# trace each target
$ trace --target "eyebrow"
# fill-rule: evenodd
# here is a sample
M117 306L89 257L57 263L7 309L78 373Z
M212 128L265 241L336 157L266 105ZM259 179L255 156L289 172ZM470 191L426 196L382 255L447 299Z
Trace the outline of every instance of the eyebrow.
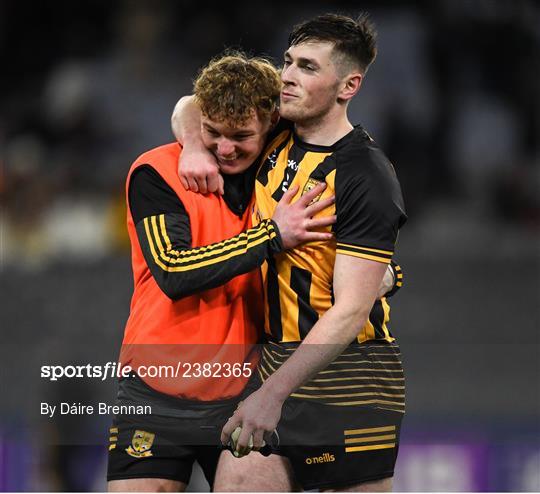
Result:
M250 130L241 130L243 131L234 132L232 135L235 137L247 137L251 136L255 134L255 132Z
M301 57L297 58L297 64L302 64L304 65L309 64L313 65L317 67L321 67L320 66L316 61L315 59L312 59L304 57ZM288 50L284 52L284 58L288 58L291 59L293 58L290 54Z
M244 129L240 130L236 130L230 134L235 137L241 136L239 137L255 135L256 131L249 129ZM203 125L206 129L217 133L221 133L218 129L214 128L211 124L204 122L203 121Z

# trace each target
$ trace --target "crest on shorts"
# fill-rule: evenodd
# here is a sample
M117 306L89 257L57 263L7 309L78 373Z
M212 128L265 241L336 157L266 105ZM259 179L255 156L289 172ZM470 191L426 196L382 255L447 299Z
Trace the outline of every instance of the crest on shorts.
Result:
M319 184L323 182L320 181L312 178L309 178L305 184L303 189L302 191L302 195L306 194L307 193ZM312 204L320 199L322 192L310 203Z
M155 434L140 430L136 430L133 436L131 445L127 449L126 447L126 452L131 456L137 458L141 458L153 456L151 449L155 436Z

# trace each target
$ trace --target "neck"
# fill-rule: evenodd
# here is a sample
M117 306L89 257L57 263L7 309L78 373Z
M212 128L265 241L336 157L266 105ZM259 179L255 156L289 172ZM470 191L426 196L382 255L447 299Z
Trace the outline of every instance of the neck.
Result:
M333 144L350 132L353 128L346 115L346 109L337 107L335 110L328 113L321 117L317 117L311 120L295 123L295 130L298 136L305 142L316 145L329 146Z

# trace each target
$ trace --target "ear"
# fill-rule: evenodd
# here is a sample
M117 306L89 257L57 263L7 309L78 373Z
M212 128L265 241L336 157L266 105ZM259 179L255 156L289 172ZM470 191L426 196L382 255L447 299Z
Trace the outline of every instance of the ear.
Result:
M342 87L338 95L338 98L343 101L347 101L354 97L360 89L363 79L363 75L358 72L347 75L342 82Z

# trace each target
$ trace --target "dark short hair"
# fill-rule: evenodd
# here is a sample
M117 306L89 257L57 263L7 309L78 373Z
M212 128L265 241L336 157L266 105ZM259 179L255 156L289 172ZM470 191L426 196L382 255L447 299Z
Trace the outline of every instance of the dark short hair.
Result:
M296 25L289 36L289 47L298 44L311 41L322 42L330 42L334 44L334 50L346 59L359 67L364 74L377 55L376 41L377 35L375 27L366 13L361 13L356 20L350 17L343 15L327 13Z

